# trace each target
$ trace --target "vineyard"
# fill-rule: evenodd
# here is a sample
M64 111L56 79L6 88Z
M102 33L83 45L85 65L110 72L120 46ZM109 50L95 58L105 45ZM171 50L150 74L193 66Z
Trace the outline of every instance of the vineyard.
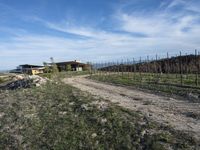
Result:
M198 99L200 92L200 79L199 75L200 71L200 56L196 50L194 55L181 55L181 51L179 56L171 57L167 54L166 58L158 59L157 54L155 58L150 60L148 56L147 59L143 60L141 58L137 61L134 59L131 61L127 59L126 61L122 60L121 62L112 62L97 64L93 64L93 71L91 72L92 78L97 80L109 82L117 84L120 84L132 86L132 85L153 90L166 92L172 94L176 94L189 97L189 98Z

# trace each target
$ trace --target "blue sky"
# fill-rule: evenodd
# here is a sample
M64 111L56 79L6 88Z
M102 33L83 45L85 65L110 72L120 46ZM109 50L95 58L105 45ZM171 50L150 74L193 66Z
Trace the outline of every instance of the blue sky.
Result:
M98 62L115 60L119 60L127 58L152 56L158 55L163 56L168 52L172 55L177 54L181 51L189 53L193 53L195 49L200 50L200 1L196 0L0 0L0 70L5 69L11 69L20 64L28 63L33 64L41 64L45 61L49 61L49 57L54 57L55 61L77 60Z

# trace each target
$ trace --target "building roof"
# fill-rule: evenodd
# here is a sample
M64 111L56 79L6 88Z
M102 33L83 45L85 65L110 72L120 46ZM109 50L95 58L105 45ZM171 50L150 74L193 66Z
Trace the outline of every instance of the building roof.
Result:
M28 64L24 64L22 65L18 65L25 68L41 68L45 66L33 65Z
M65 64L66 65L71 64L71 65L75 64L80 65L86 65L88 64L78 62L76 61L69 61L65 62L58 62L54 64L60 65Z
M9 71L11 73L22 73L22 70L18 69L14 69Z

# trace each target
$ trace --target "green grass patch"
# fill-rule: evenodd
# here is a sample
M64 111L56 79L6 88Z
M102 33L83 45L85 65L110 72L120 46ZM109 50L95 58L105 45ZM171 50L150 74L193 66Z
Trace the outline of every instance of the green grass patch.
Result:
M3 78L0 77L0 84L4 82Z
M40 74L38 75L44 78L52 79L53 75L53 73L42 73L44 74Z
M83 75L88 75L91 73L88 71L68 71L66 72L61 72L60 71L59 76L64 78L65 77L69 77Z
M179 78L176 78L176 75L171 75L171 77L167 77L167 74L163 75L147 74L143 73L143 74L136 73L135 75L131 74L131 75L126 74L122 75L124 76L115 74L105 75L106 74L102 75L98 74L99 75L94 75L90 76L90 78L95 80L121 85L132 86L136 87L150 90L158 92L162 92L166 94L173 95L178 95L187 98L192 92L193 97L190 97L188 98L196 102L197 102L199 98L198 97L200 94L200 88L194 86L193 83L193 78L192 77L184 80L184 84L182 87L179 83ZM195 76L191 75L189 76L193 76L194 77Z
M60 72L57 74L56 75L58 77L63 78L75 76L84 75L90 74L90 72L88 71L62 71L64 72ZM55 75L56 74L51 73L42 73L44 74L39 74L39 76L44 77L51 79L55 77Z
M6 83L7 82L11 80L11 78L12 77L8 76L4 77L6 76L2 77L0 75L0 84Z

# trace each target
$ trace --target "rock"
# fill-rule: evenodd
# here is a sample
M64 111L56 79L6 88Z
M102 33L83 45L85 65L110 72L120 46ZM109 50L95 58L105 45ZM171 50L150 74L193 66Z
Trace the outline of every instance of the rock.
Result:
M90 136L93 138L97 137L97 135L98 134L94 133Z
M72 106L74 105L74 102L70 102L69 105Z
M200 95L195 94L191 93L188 93L187 95L188 99L193 100L198 100L200 96Z
M23 88L30 88L31 86L31 81L26 79L24 79L15 81L9 83L4 86L0 87L0 89L7 90L13 90Z
M104 110L108 109L108 103L107 103L103 101L95 101L91 103L91 104L96 106L97 108L98 109L102 111L106 111Z
M106 118L102 118L101 121L102 124L104 124L108 121L107 120Z
M106 134L106 130L104 129L101 130L103 136L104 135Z
M35 75L30 76L20 75L15 75L12 80L12 81L5 85L0 87L0 89L5 90L13 90L23 88L29 88L33 86L36 86L37 87L42 85L46 83L47 83L48 79L47 78L43 78L39 76Z
M13 76L13 78L14 81L20 80L23 80L25 77L25 75L17 75Z
M87 111L88 109L89 111L89 108L87 104L83 104L82 103L81 108Z
M36 83L35 86L37 87L42 86L40 84Z
M142 126L143 126L147 124L147 122L143 121L142 122L138 122L139 125Z
M40 77L41 76L35 75L31 75L33 76L28 76L29 79L32 80L35 85L38 86L45 84L49 79Z
M4 113L0 113L0 118L4 118L2 117L6 114Z
M64 115L67 114L67 111L63 111L59 112L60 115Z
M141 134L143 138L146 133L146 130L143 130L141 133Z
M153 115L149 113L148 115L149 117L153 116Z

